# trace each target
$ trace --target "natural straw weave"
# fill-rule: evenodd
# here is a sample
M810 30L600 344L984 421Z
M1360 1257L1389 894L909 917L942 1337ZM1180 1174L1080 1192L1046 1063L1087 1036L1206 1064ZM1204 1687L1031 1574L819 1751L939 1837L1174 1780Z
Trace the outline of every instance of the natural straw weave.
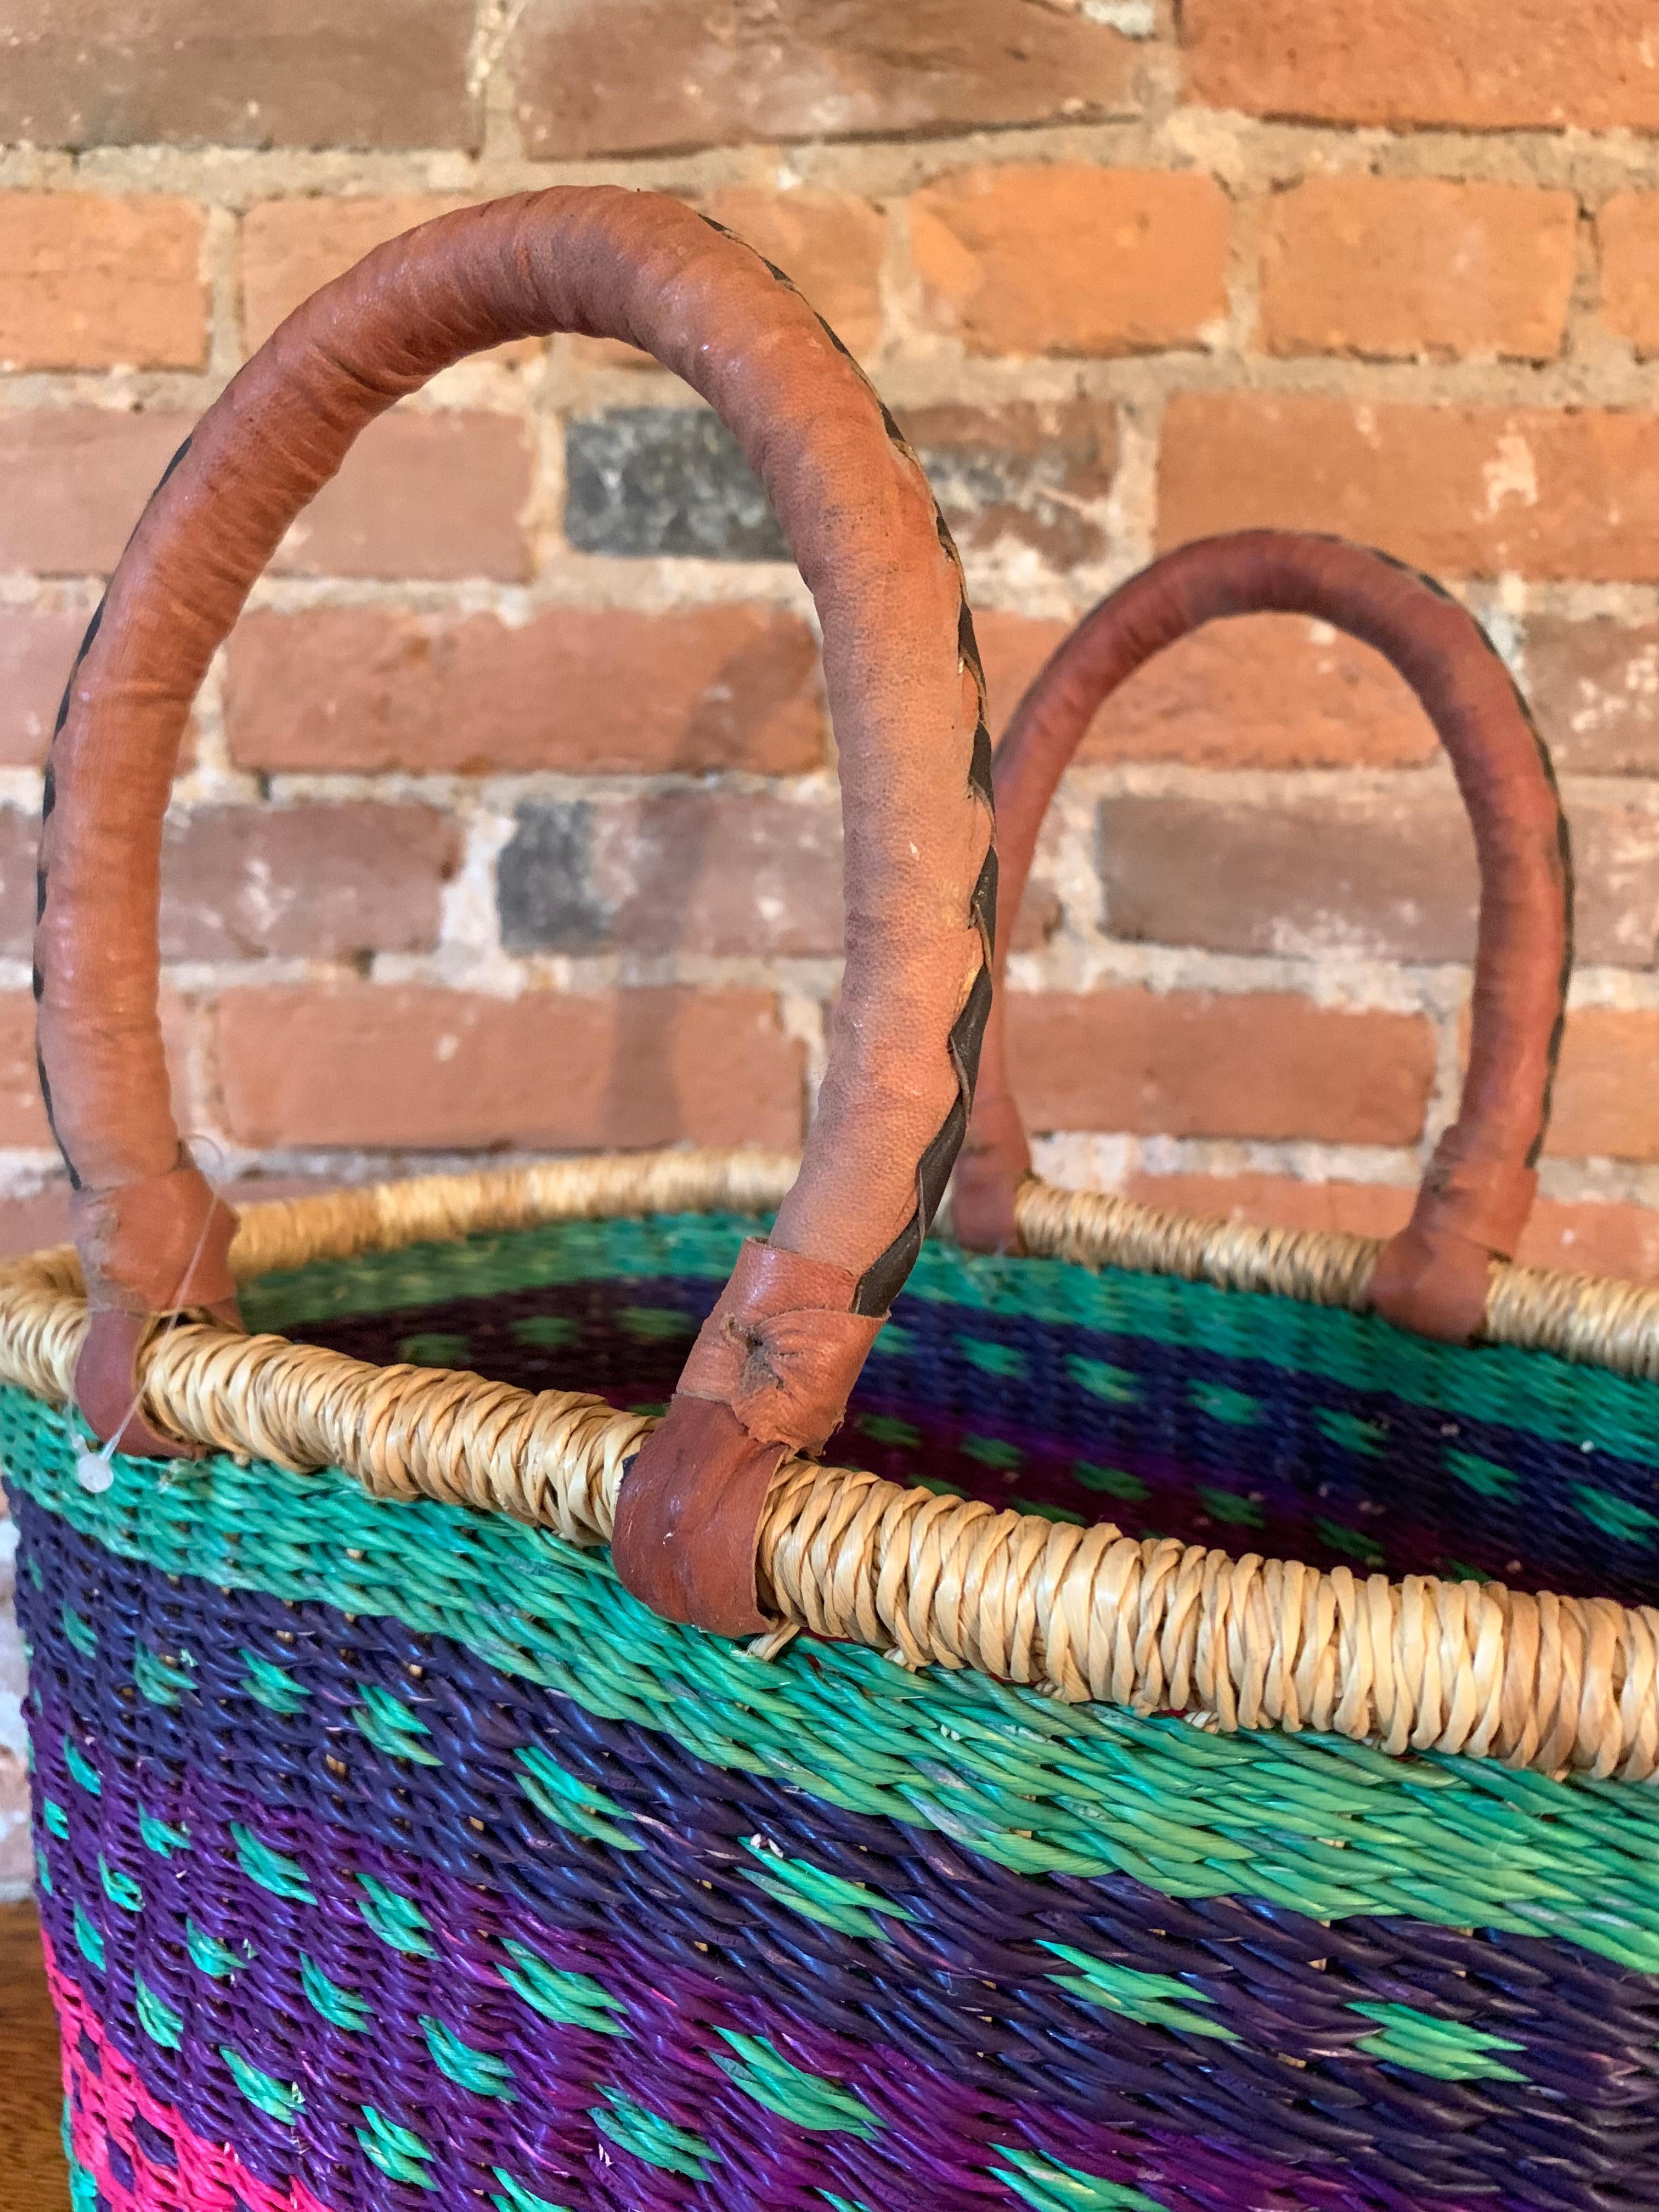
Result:
M762 1589L785 1624L884 1650L906 1666L969 1667L1061 1698L1206 1715L1218 1729L1315 1728L1381 1746L1494 1756L1517 1766L1644 1781L1659 1771L1659 1610L1600 1600L1516 1593L1496 1583L1357 1576L1166 1540L1135 1542L1109 1525L1083 1528L797 1461L782 1470L762 1535ZM405 1365L379 1368L316 1347L189 1323L157 1340L145 1369L146 1407L162 1426L219 1449L300 1470L335 1464L376 1495L428 1498L508 1514L584 1545L609 1540L619 1481L649 1422L575 1393L532 1394L472 1375ZM482 1175L429 1179L247 1209L233 1258L240 1279L374 1250L565 1219L775 1206L796 1164L786 1156L737 1152L617 1156ZM1173 1219L1121 1200L1031 1184L1021 1198L1021 1226L1032 1252L1359 1308L1377 1246L1364 1239ZM1498 1271L1490 1310L1492 1336L1647 1377L1659 1370L1659 1296L1623 1285L1513 1268ZM67 1248L19 1263L0 1275L0 1376L64 1404L86 1323L76 1261Z

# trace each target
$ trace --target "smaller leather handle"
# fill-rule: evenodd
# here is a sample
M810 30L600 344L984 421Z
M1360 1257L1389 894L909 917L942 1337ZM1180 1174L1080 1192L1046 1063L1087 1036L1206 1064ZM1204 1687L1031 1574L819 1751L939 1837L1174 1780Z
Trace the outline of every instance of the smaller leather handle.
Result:
M1372 1283L1373 1305L1399 1326L1446 1340L1468 1341L1482 1326L1491 1261L1511 1256L1534 1200L1572 957L1572 882L1568 833L1547 752L1510 674L1474 617L1431 580L1376 551L1329 538L1264 530L1197 541L1157 561L1098 605L1054 653L1023 697L994 754L994 770L1005 915L1018 912L1043 818L1062 774L1103 702L1156 653L1212 619L1264 611L1294 612L1326 622L1378 650L1412 687L1445 747L1474 829L1481 881L1469 1054L1458 1116L1435 1147L1409 1224L1385 1246ZM1009 1085L1001 985L1006 951L1000 951L974 1115L953 1188L952 1224L961 1242L979 1250L1017 1249L1016 1194L1032 1170L1028 1142Z

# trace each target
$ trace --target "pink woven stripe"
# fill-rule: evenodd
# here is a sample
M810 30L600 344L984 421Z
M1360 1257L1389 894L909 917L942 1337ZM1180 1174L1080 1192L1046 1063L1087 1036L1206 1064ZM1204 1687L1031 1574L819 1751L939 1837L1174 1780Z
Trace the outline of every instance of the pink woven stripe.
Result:
M59 1970L50 1940L43 1936L49 1984L59 2021L66 2095L70 2102L71 2147L76 2161L91 2172L112 2212L331 2212L297 2179L280 2191L251 2173L229 2148L213 2147L193 2134L177 2111L151 2096L126 2058L111 2044L77 1985ZM133 2124L138 2115L167 2138L177 2151L176 2171L157 2166L141 2148ZM112 2142L125 2155L133 2171L131 2186L118 2179L109 2160ZM81 2054L82 2035L97 2053L100 2069L95 2073Z

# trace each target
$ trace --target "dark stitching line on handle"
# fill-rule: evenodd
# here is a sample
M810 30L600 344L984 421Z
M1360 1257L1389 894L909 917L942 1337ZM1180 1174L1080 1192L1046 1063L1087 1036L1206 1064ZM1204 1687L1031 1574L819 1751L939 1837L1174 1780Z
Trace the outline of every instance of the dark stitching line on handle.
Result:
M43 778L41 815L42 842L37 865L36 930L45 915L48 891L44 832L56 806L58 794L54 753L70 713L75 680L98 635L108 600L107 588L94 611L76 651L59 704ZM37 1015L35 1064L49 1130L64 1163L72 1190L81 1190L83 1182L58 1129L51 1087L40 1045ZM125 544L130 546L143 521L191 448L194 431L175 450L147 501ZM32 993L38 1008L43 996L45 981L36 951L32 963Z
M958 648L960 664L974 678L978 705L968 790L991 818L992 839L970 897L969 916L981 943L981 963L946 1040L959 1092L944 1123L922 1154L916 1173L917 1209L898 1236L864 1273L855 1290L851 1311L866 1316L885 1315L911 1271L944 1195L969 1121L984 1033L992 1002L998 873L994 836L994 803L985 682L958 550L916 455L864 369L828 322L811 307L786 272L706 213L702 218L710 228L754 252L775 281L809 307L823 331L875 400L890 445L918 470L932 501L939 543L955 572L959 596Z

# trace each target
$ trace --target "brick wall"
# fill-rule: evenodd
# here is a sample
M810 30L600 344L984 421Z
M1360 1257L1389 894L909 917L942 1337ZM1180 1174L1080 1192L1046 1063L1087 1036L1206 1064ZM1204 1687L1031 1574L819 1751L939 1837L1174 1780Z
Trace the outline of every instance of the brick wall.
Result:
M765 12L728 0L248 0L228 19L204 0L0 9L0 1197L13 1243L57 1233L63 1206L32 1073L27 961L40 762L71 648L146 493L189 422L294 302L386 234L466 199L558 180L611 179L683 193L781 262L867 362L927 460L965 550L999 720L1066 623L1162 545L1242 523L1340 529L1437 568L1468 599L1532 691L1563 772L1583 875L1582 957L1533 1257L1643 1273L1659 1267L1659 59L1632 0L1186 0L1177 29L1168 0L783 0ZM838 820L808 603L731 441L677 384L618 347L561 338L466 363L374 428L289 540L202 696L169 844L167 1013L185 1120L232 1178L356 1177L478 1151L799 1134L836 974ZM1361 648L1276 618L1212 630L1139 678L1095 728L1047 842L1012 973L1017 1066L1050 1171L1281 1220L1390 1227L1454 1096L1473 919L1470 844L1428 731L1399 684Z

